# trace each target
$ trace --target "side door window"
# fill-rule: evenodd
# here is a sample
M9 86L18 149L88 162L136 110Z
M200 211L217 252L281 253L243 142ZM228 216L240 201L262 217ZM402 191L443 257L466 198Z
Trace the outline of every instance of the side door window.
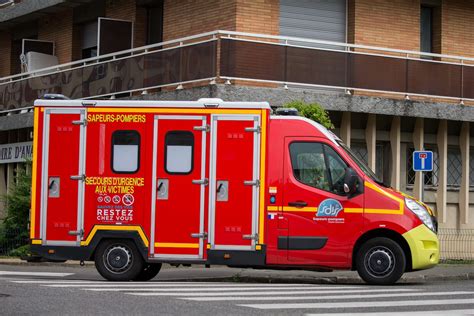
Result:
M331 190L332 192L341 195L345 195L344 188L344 180L346 168L349 166L345 163L342 159L330 146L324 145L324 148L328 165L329 165L329 168L331 180L331 185L332 183Z
M343 186L344 176L347 165L333 149L327 145L316 142L294 142L290 144L290 151L293 174L298 181L306 185L319 189L341 195L344 195Z

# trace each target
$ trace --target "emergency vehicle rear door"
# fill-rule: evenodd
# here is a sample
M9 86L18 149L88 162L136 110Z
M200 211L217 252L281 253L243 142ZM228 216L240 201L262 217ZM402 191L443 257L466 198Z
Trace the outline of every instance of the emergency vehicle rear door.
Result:
M86 109L45 109L43 142L41 200L41 237L43 244L52 245L60 245L79 246L83 233L83 214L85 150L85 140L86 126L85 121Z
M190 259L203 259L204 240L207 235L204 229L205 196L208 184L208 178L206 172L206 146L208 126L206 116L187 116L157 115L154 121L154 128L153 169L154 179L152 197L151 238L150 256L157 258Z
M260 154L260 117L256 115L212 115L211 120L210 188L209 242L211 249L242 250L254 250L258 239L257 231L258 219L258 204L260 180L259 176Z

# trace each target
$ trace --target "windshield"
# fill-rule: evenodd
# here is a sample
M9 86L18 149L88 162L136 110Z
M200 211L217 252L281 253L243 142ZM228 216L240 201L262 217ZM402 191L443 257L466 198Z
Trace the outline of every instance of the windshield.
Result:
M340 141L338 141L338 143L352 159L365 174L377 183L385 186L383 182L377 176L359 157L357 157L347 145Z

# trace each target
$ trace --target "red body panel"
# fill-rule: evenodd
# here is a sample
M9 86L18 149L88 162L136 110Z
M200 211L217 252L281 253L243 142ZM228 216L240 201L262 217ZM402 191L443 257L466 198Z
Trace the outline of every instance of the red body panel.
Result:
M47 204L46 237L48 241L76 241L76 236L67 232L77 230L78 216L78 186L79 184L77 180L71 180L70 176L79 174L79 156L80 148L79 144L80 134L80 126L72 124L72 121L81 119L79 114L50 114L49 136L48 165L48 182L49 192L57 187L58 193L58 197L52 197L48 192Z
M216 201L215 210L215 230L214 245L251 246L251 240L242 238L245 235L250 235L252 232L252 186L245 185L243 181L251 181L253 178L253 133L246 132L245 128L253 128L253 121L218 121L217 136L216 169L216 181L229 181L228 201Z
M201 179L202 168L201 168L203 144L202 143L202 132L193 130L193 127L202 125L202 120L158 120L158 128L157 159L156 163L157 173L157 178L167 180L169 184L168 189L168 199L160 199L157 195L155 217L155 249L154 253L159 255L172 254L199 255L198 239L190 237L192 233L200 233L201 218L200 214L201 200L200 194L201 190L201 186L197 184L193 184L192 181ZM183 131L190 133L194 136L193 157L192 169L190 173L184 174L171 174L166 171L165 164L165 150L166 146L165 138L168 132ZM191 244L197 247L172 247L173 243L177 246L185 244Z
M149 231L150 222L149 207L151 199L151 171L152 125L153 117L142 114L132 113L138 120L126 123L105 121L105 113L100 112L88 115L86 146L86 164L85 173L87 177L85 182L84 237L85 240L95 225L140 225L145 231ZM135 130L139 133L141 140L141 145L139 149L140 162L137 173L115 173L112 169L112 134L116 131L123 131L125 130Z

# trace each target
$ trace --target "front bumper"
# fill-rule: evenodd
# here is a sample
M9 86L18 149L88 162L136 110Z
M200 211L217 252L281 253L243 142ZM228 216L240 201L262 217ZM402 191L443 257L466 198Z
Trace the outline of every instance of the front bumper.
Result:
M427 269L432 267L439 263L439 241L436 234L423 224L421 224L415 228L410 230L406 232L403 236L408 243L411 251L412 263L412 270L416 270Z

